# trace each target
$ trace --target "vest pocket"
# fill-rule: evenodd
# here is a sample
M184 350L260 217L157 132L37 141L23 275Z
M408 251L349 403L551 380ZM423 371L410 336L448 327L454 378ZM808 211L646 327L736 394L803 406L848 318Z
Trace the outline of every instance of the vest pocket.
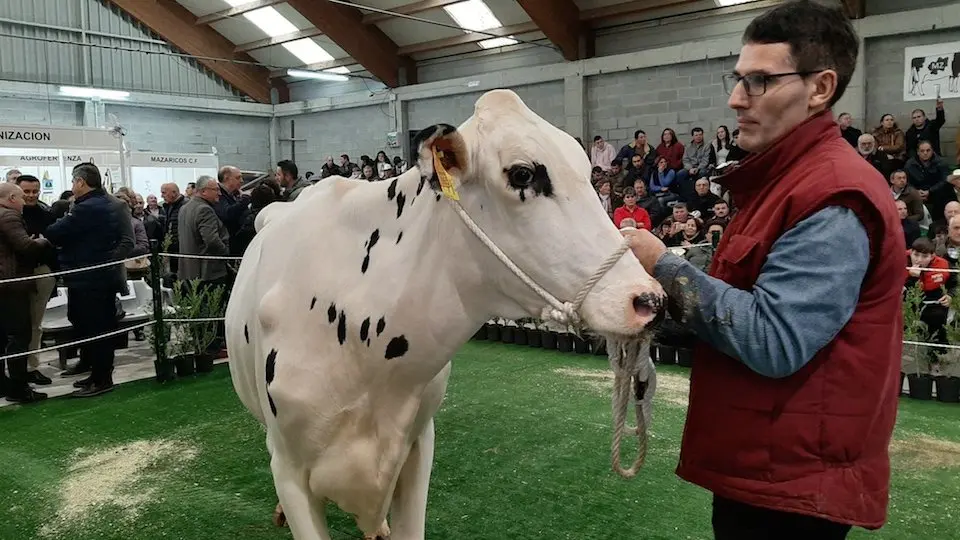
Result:
M730 237L727 243L717 254L719 264L714 276L738 288L745 289L751 288L755 281L766 255L766 250L759 249L762 245L761 241L753 237L741 234L737 234Z

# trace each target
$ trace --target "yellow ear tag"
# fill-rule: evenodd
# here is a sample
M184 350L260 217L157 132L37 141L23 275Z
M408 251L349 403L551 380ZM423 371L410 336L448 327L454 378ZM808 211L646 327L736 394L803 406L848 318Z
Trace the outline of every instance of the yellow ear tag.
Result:
M459 196L455 188L453 179L449 172L444 167L441 161L444 152L441 150L434 149L434 163L435 171L437 175L444 195L452 200L459 201Z

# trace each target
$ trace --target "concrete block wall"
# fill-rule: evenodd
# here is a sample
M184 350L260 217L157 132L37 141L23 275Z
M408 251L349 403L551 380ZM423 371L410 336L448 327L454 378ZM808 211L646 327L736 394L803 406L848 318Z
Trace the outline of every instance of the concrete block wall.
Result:
M690 139L690 129L698 126L703 128L707 139L713 138L717 126L726 125L732 132L735 127L735 114L727 105L728 97L722 87L722 74L730 72L736 64L736 56L723 59L715 59L593 76L587 79L587 130L585 141L589 143L595 135L600 135L617 147L632 141L635 130L640 129L645 131L651 144L656 146L659 142L662 130L669 127L675 130L680 141L686 144Z
M3 97L0 101L0 116L4 123L14 124L72 126L79 126L83 124L83 104L75 102L47 101L22 99Z
M419 130L440 122L458 126L473 114L476 101L482 96L484 92L474 92L457 95L416 100L405 102L408 130ZM520 86L512 88L530 109L547 121L561 129L565 128L564 87L563 81L552 81L544 83Z
M108 104L105 108L107 115L114 114L126 132L126 142L129 149L163 152L209 153L212 147L216 147L221 165L231 164L246 170L267 170L271 166L269 149L270 135L268 118L171 110Z
M925 101L903 101L904 71L904 49L908 47L960 41L960 29L944 31L907 34L871 39L866 41L866 101L868 118L862 123L872 130L877 126L882 115L887 113L895 115L898 125L905 131L911 126L911 111L922 107L929 117L935 115L935 96ZM956 141L960 124L960 99L946 99L944 105L946 116L946 123L941 130L941 145L943 154L951 163L955 162L957 151Z
M295 137L307 139L302 142L296 142L296 161L301 174L311 170L318 175L326 157L330 155L338 162L340 154L347 153L353 163L357 163L361 155L367 154L373 159L379 150L384 150L391 158L400 154L400 148L387 148L387 133L395 129L394 107L392 103L386 102L378 105L337 110L287 117L278 118L278 132L282 138L288 138L290 134L290 119L295 121ZM291 143L281 141L278 147L280 159L289 159L291 155Z

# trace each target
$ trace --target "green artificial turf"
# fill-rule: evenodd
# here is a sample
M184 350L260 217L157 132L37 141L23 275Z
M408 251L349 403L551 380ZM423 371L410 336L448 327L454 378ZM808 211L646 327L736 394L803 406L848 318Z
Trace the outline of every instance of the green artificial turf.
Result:
M428 539L710 539L710 496L704 491L674 476L684 412L684 369L660 367L661 381L647 463L636 479L622 480L609 468L610 408L606 358L572 355L494 343L470 342L457 355L446 400L437 418L437 443L428 510ZM85 539L182 539L227 540L290 539L289 530L273 528L270 518L276 502L261 429L235 398L225 365L211 374L161 387L150 380L124 385L109 395L89 400L56 399L36 406L0 409L0 483L0 539L54 538ZM897 431L892 501L888 526L876 533L856 531L850 537L919 540L960 538L960 406L902 399ZM192 448L196 456L170 455L145 468L140 483L119 486L122 500L140 497L135 514L110 504L88 509L83 517L56 521L70 492L69 469L90 452L142 441L161 441ZM360 535L349 518L331 508L333 538L352 538ZM53 523L58 527L42 537L39 530ZM85 472L95 478L99 470L93 465ZM90 493L104 488L91 483Z

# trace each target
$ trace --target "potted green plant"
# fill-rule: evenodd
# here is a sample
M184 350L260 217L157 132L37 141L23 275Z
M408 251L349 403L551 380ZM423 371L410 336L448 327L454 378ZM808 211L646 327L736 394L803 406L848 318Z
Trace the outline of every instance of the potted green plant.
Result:
M573 341L573 336L566 327L557 331L557 349L561 352L571 352L574 350Z
M960 350L949 348L939 356L939 374L934 377L936 392L936 399L941 402L956 403L960 402ZM960 318L956 317L946 325L947 342L952 345L960 344ZM960 299L954 297L951 301L951 306L955 313L960 309Z
M898 396L902 388L902 379L906 376L909 388L909 396L914 399L927 400L932 398L933 383L926 346L912 344L904 344L903 349L901 367L901 386L897 390ZM926 342L929 336L929 332L927 326L920 318L923 307L923 293L918 284L917 286L907 288L903 301L904 341L919 342Z
M196 323L177 323L171 326L171 347L172 357L178 377L193 375L196 371L195 366L198 337L198 332L190 325ZM173 284L173 314L176 319L194 319L199 318L202 312L203 293L199 288L199 279L188 282L179 281Z
M514 343L518 345L525 346L529 345L528 336L526 329L526 318L522 318L516 321L516 326L514 329Z
M169 328L166 323L162 324L156 323L147 328L146 332L150 347L154 355L154 362L157 382L164 383L175 379L176 374L174 362L170 359L169 354L171 333Z
M541 331L542 334L541 339L543 348L549 350L556 350L558 345L557 341L558 335L556 329L552 326L550 322L540 321Z
M590 354L590 346L588 341L583 336L578 333L572 334L573 346L574 352L577 354Z
M215 358L215 354L211 354L209 350L211 345L217 340L218 321L205 321L192 324L191 330L194 346L196 372L201 373L207 373L212 372ZM202 288L197 284L190 293L196 295L196 301L199 306L197 314L197 319L208 319L223 318L225 309L224 302L226 290L224 285Z
M531 347L538 348L542 347L542 330L536 319L528 318L525 324L528 345Z

